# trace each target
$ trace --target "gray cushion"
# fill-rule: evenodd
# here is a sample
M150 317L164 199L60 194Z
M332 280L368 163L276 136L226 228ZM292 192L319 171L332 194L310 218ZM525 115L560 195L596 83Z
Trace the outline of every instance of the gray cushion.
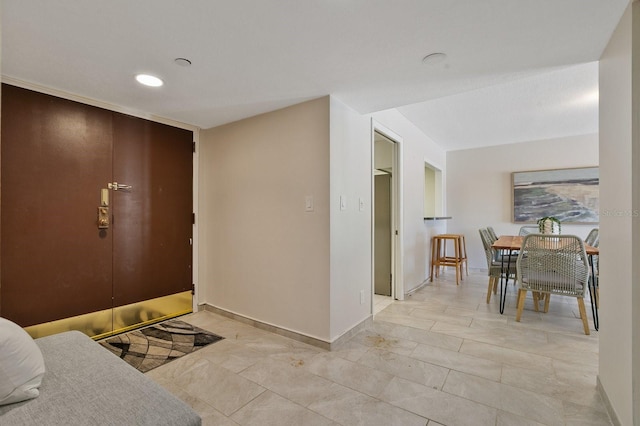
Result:
M202 425L199 415L188 406L156 383L82 333L71 331L35 340L42 352L47 370L41 385L39 398L0 407L0 425L145 425Z

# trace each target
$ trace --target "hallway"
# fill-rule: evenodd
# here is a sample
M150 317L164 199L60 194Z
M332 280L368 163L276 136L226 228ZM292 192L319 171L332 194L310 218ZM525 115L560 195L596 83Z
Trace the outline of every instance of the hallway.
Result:
M403 302L394 301L375 316L373 328L359 333L340 349L329 352L208 312L195 313L180 319L224 336L225 340L151 371L148 375L194 407L203 416L203 425L381 425L449 425L611 425L596 387L598 364L598 334L591 323L591 336L584 335L575 298L552 297L549 314L535 313L529 295L521 323L515 323L515 287L509 285L505 315L498 314L498 300L495 296L488 306L485 302L487 279L485 273L473 272L456 287L454 273L446 272Z

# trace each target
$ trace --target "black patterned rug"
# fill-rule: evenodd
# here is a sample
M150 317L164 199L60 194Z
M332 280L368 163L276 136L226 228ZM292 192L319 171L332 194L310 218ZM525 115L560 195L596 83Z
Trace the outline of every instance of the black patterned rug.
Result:
M108 338L99 342L103 346L143 373L223 339L222 337L179 320L171 320L148 327Z

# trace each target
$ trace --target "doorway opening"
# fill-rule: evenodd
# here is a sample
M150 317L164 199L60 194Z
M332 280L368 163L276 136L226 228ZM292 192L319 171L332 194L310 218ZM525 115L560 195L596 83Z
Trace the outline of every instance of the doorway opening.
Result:
M402 299L399 283L401 258L399 241L400 235L400 204L399 200L400 168L400 138L388 130L374 123L373 134L373 170L372 236L373 246L372 250L373 266L373 312L376 313L388 306L394 299Z
M424 217L435 217L442 216L444 210L443 206L442 185L442 171L436 167L425 161L425 170L424 177L425 175L424 192Z

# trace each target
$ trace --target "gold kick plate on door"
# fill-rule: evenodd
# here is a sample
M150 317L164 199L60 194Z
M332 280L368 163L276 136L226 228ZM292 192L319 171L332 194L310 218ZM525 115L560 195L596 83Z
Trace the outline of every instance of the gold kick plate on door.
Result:
M26 327L25 330L34 338L42 337L70 330L79 330L96 340L146 325L186 314L192 312L192 297L191 290L178 293L104 310Z

